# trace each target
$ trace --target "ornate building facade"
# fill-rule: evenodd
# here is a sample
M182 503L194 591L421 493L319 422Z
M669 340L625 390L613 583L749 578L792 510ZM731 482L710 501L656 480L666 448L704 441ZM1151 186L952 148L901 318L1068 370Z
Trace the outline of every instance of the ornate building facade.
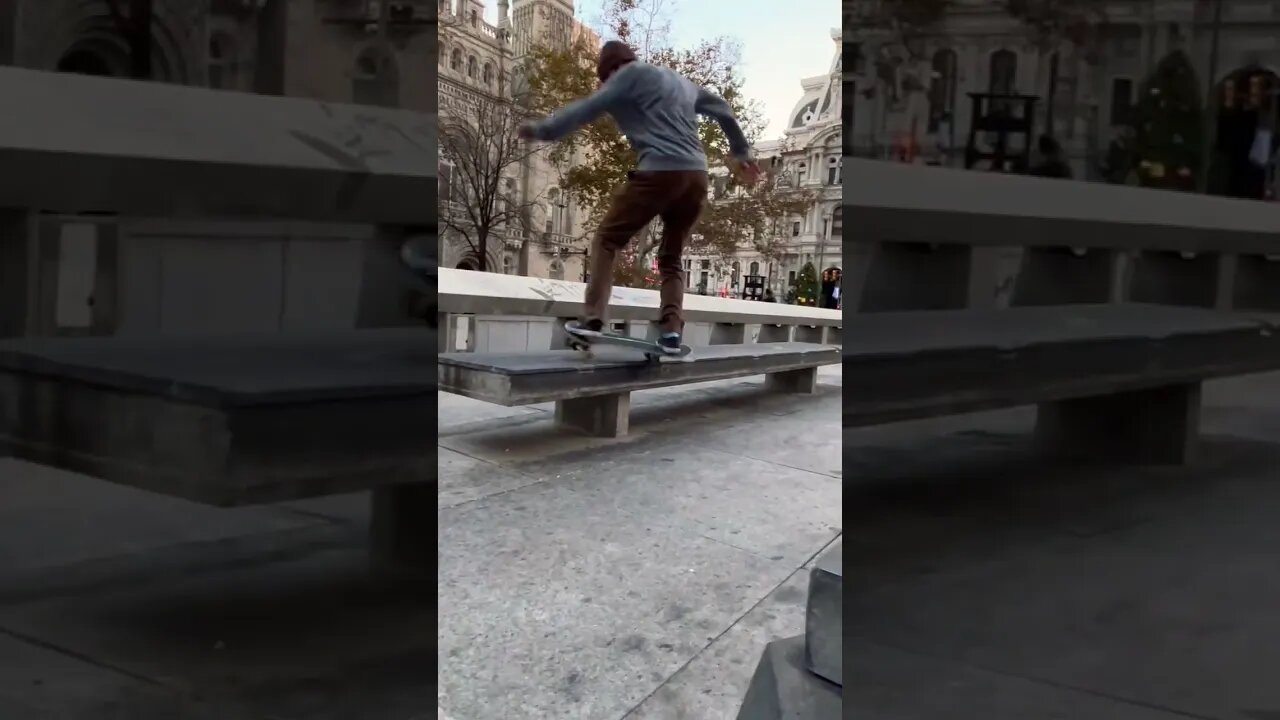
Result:
M1184 51L1195 69L1203 97L1209 97L1210 82L1216 87L1213 96L1228 112L1234 102L1267 104L1264 96L1275 91L1280 62L1280 2L1269 0L1223 0L1217 61L1211 63L1212 3L1189 0L1115 0L1102 4L1087 36L1036 43L1025 25L1002 10L1000 5L980 0L954 0L938 24L907 43L873 20L883 0L851 0L845 3L845 94L849 153L869 157L901 156L904 147L924 162L960 165L970 129L972 92L1037 95L1036 133L1050 132L1064 147L1078 179L1098 179L1101 160L1111 142L1125 132L1142 84L1162 59L1175 52Z
M437 99L436 88L416 71L436 56L436 23L430 0L153 0L151 30L151 81L344 102L400 107L420 112L435 112ZM42 70L54 70L127 78L133 73L129 39L107 3L78 0L8 0L0 5L0 63Z
M708 293L741 296L744 291L744 276L762 276L780 301L794 285L804 264L812 263L819 275L828 270L840 271L842 267L842 148L843 130L841 122L842 94L842 31L834 28L829 35L833 45L833 58L826 73L801 79L801 95L792 109L783 137L758 144L753 151L761 164L778 170L777 180L779 187L806 190L814 196L814 200L802 215L779 219L783 240L780 257L768 258L754 250L743 250L730 259L714 261L710 258L691 258L689 287L705 287Z
M520 65L536 43L567 44L583 34L594 45L599 46L599 36L574 18L573 0L499 0L497 25L485 23L483 0L439 0L441 39L439 66L440 111L443 116L478 98L510 105L518 89ZM560 169L548 161L545 149L504 171L503 193L529 209L529 229L506 228L488 242L486 267L489 271L573 280L586 278L587 257L584 219L570 196L559 187ZM446 267L478 269L476 249L461 239L442 233L440 240L441 263ZM448 206L454 169L448 157L441 157L441 197L446 200L441 212L457 211Z

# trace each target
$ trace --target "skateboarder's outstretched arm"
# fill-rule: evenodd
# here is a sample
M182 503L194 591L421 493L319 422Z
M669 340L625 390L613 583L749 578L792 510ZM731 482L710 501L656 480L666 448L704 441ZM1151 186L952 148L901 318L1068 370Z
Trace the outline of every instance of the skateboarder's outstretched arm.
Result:
M612 110L620 100L626 97L633 79L624 67L617 72L597 91L591 95L567 105L540 122L531 123L525 126L530 137L545 142L554 142L595 120L601 115Z
M698 113L711 118L717 122L726 136L729 143L731 156L735 159L741 161L749 160L750 148L747 140L728 102L718 95L703 87L699 87L695 108Z

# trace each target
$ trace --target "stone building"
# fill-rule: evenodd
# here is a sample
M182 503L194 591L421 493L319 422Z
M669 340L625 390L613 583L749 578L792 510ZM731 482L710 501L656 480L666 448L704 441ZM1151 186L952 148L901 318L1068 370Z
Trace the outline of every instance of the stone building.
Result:
M1082 43L1065 40L1037 44L1024 24L1002 11L1000 4L979 0L954 0L941 21L907 45L874 19L881 0L853 0L845 3L845 96L850 153L885 158L908 146L916 150L920 161L960 165L969 133L971 110L970 93L998 92L1039 96L1035 130L1042 134L1048 126L1067 151L1077 178L1098 179L1099 165L1111 141L1125 130L1143 82L1164 57L1183 50L1194 65L1204 97L1209 97L1209 81L1217 86L1213 95L1227 113L1261 102L1276 88L1276 73L1280 68L1280 3L1273 0L1223 0L1220 45L1213 77L1209 79L1213 3L1190 0L1115 0L1102 5Z
M599 36L574 18L573 0L499 0L497 25L485 23L483 0L440 0L441 49L439 61L439 87L441 114L446 117L452 107L478 97L509 104L518 90L520 65L535 43L567 44L584 33L592 45L599 45ZM547 151L539 151L524 162L510 168L504 180L505 194L530 207L530 232L508 227L486 247L488 271L582 281L586 277L587 241L582 214L558 184L560 170L547 160ZM478 269L477 251L466 242L441 233L441 265L466 269ZM453 167L448 157L441 157L441 197L448 198Z
M689 285L692 289L704 285L710 294L724 293L739 297L744 291L744 275L763 276L780 301L795 282L802 267L811 261L820 276L824 270L840 270L842 266L842 129L840 111L842 104L842 31L833 28L829 37L834 45L832 62L824 74L803 78L800 82L802 93L792 110L782 138L757 144L753 152L762 165L780 169L778 180L780 186L807 190L815 195L815 200L803 215L780 219L783 241L782 256L772 259L763 257L753 249L741 251L731 259L720 261L703 258L691 258Z
M436 56L436 26L430 0L153 0L151 80L179 84L352 103L394 106L421 112L435 112L437 95L429 75L416 71ZM8 0L0 4L0 64L129 78L132 63L128 38L112 15L109 3L78 0Z

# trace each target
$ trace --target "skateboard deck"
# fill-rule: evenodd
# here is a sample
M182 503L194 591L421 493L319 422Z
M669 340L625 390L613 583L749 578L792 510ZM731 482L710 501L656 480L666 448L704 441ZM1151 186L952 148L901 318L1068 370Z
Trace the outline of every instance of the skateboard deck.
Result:
M593 344L604 344L642 350L650 361L675 360L688 356L693 350L687 345L681 345L681 352L677 354L671 354L664 352L656 342L606 332L597 337L585 337L574 334L571 329L579 326L578 321L568 321L564 327L571 348L579 351L588 352Z

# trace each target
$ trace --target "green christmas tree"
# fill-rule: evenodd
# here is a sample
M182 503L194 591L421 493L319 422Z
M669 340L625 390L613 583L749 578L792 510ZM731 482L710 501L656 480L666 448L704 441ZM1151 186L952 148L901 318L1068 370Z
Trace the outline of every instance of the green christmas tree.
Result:
M815 266L811 262L805 264L797 277L796 285L795 305L816 305L820 290Z
M1203 107L1195 71L1188 56L1183 51L1177 51L1165 57L1143 85L1134 113L1136 135L1134 149L1139 183L1144 186L1167 189L1194 190L1197 176L1202 167L1201 146L1203 134Z

